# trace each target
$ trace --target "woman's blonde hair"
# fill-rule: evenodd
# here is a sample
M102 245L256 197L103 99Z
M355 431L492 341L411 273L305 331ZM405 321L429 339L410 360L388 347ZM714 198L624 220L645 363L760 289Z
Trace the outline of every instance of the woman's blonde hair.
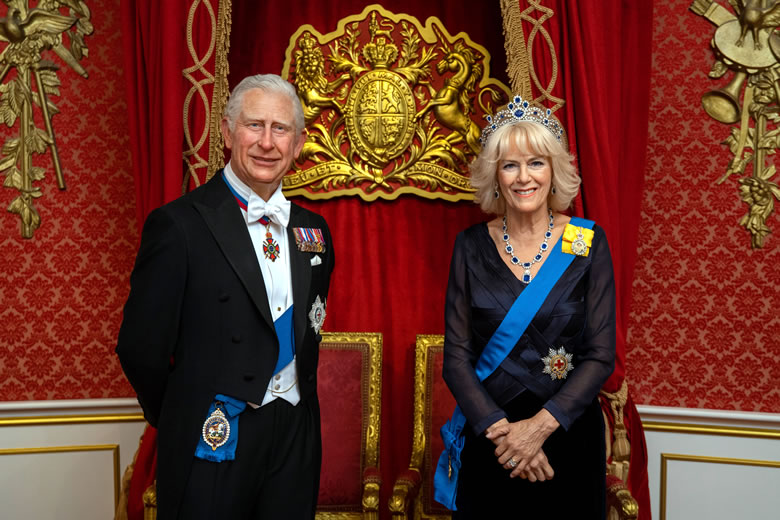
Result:
M549 158L552 168L552 185L555 189L555 193L548 193L548 205L555 211L562 211L568 208L578 191L581 181L573 164L574 158L562 145L550 131L538 123L527 121L520 121L500 127L493 132L477 157L470 165L471 185L476 191L474 198L484 212L499 215L505 212L506 206L503 194L498 190L499 195L496 199L498 163L513 143L519 150L526 150L531 154Z

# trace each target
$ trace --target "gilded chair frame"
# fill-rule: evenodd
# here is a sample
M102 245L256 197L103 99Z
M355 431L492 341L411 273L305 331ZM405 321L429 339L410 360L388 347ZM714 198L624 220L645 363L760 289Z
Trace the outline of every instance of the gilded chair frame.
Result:
M350 511L324 510L317 509L316 520L379 520L379 494L380 488L379 461L382 379L382 333L353 333L323 332L319 350L360 350L363 355L363 374L368 374L367 378L361 378L361 390L364 397L362 418L363 417L361 450L363 475L362 476L362 512Z
M444 335L418 335L416 340L414 374L413 435L411 456L408 471L395 481L389 506L393 520L407 520L409 511L413 519L436 520L449 520L452 515L432 515L425 512L423 501L424 488L426 484L424 470L426 448L430 449L428 438L432 435L438 435L438 432L430 432L430 421L426 421L432 414L432 405L431 398L433 379L427 376L432 372L430 365L433 358L432 354L442 352L444 347ZM432 472L435 468L426 468ZM408 478L416 474L416 478Z

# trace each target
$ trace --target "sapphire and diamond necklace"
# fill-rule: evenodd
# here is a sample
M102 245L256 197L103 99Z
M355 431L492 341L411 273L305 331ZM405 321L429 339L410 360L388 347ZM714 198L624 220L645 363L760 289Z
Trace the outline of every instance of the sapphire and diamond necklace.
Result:
M554 216L551 209L548 208L549 220L548 228L544 236L544 241L541 243L539 251L530 262L521 262L514 254L514 249L509 240L509 235L507 229L507 219L505 214L503 218L503 226L502 230L503 236L503 240L506 245L505 249L506 253L510 255L512 264L521 266L524 271L520 281L527 285L532 280L531 269L532 265L541 261L544 252L548 250L548 241L551 236L554 225Z

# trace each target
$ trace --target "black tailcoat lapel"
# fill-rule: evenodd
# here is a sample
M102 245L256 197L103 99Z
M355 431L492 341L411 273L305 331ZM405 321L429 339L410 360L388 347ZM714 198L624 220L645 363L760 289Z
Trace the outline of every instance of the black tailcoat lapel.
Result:
M224 255L246 288L252 300L269 326L274 330L274 326L262 273L255 254L252 242L240 209L224 181L220 179L214 179L206 184L204 198L202 203L197 202L193 203L202 216ZM221 177L221 170L216 175Z

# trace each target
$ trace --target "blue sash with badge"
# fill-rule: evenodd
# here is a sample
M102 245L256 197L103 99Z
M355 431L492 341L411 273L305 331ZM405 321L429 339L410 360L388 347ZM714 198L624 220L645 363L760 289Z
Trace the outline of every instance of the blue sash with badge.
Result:
M499 326L488 342L476 364L475 371L478 378L481 382L492 374L512 350L540 308L555 284L577 255L564 253L557 243L537 274L517 298ZM456 510L457 481L461 464L460 456L465 441L463 430L467 420L457 405L451 418L441 429L441 435L445 447L439 458L434 478L434 499L451 510ZM593 221L572 217L570 225L588 229L592 229Z

